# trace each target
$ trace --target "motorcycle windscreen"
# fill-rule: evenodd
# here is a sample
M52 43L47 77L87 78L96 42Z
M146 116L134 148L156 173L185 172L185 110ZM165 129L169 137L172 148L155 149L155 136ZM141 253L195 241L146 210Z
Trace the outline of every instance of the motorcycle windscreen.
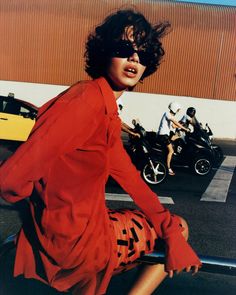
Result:
M23 116L0 112L0 139L9 140L22 141L26 141L35 123L35 120L28 118L24 118Z

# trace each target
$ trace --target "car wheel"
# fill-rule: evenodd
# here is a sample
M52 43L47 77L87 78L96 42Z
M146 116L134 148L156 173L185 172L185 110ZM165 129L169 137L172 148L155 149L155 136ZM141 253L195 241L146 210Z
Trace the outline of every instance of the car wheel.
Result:
M161 161L157 160L151 160L143 167L142 172L142 176L147 183L152 184L159 184L163 182L165 180L167 173L166 165Z

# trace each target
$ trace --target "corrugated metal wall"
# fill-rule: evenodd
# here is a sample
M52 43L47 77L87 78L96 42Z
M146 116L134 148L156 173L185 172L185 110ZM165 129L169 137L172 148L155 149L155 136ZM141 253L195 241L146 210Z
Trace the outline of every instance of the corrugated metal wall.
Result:
M157 73L145 80L144 84L136 86L136 91L229 100L236 100L235 91L235 51L236 29L235 25L236 7L224 7L208 5L198 5L182 3L176 3L172 1L148 1L96 0L92 1L82 0L56 0L52 1L44 0L0 0L0 34L1 38L0 57L0 80L22 81L65 85L69 85L78 80L88 78L84 72L84 62L83 57L85 40L88 32L108 14L118 8L134 6L141 11L153 22L167 20L172 23L172 32L163 39L166 54L162 64Z

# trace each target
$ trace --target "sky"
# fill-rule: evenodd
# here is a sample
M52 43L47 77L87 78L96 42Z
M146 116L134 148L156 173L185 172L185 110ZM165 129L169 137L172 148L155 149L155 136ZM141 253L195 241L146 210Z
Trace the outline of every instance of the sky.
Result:
M181 2L198 3L211 4L220 5L235 6L236 8L236 0L176 0L176 2Z

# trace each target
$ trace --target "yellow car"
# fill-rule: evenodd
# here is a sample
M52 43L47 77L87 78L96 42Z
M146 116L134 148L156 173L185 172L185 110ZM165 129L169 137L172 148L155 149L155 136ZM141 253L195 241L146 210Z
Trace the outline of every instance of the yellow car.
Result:
M34 125L37 114L37 107L27 102L14 98L14 94L10 93L7 97L5 96L0 96L0 141L4 140L11 141L16 141L21 142L26 141Z

